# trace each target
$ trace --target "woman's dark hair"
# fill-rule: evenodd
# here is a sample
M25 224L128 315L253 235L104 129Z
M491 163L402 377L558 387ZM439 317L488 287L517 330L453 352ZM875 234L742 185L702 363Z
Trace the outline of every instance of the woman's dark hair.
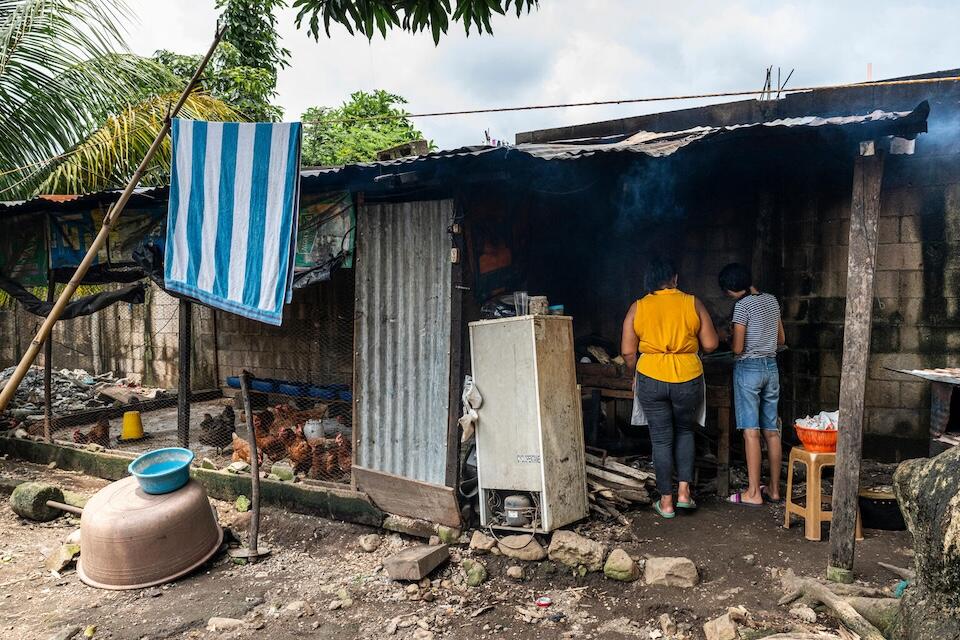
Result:
M677 270L671 261L661 258L654 258L649 261L646 268L644 276L644 287L646 291L655 291L670 283L673 277L677 275Z
M745 266L739 263L731 263L723 267L719 275L719 285L722 290L736 292L748 290L752 283L752 276L750 270Z

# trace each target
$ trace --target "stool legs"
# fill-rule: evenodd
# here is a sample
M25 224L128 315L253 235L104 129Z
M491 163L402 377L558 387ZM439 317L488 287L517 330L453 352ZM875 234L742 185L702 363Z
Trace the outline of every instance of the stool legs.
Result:
M793 483L795 459L792 450L788 460L788 475L785 498L785 507L784 528L789 529L791 525L791 509L793 493Z
M817 460L807 461L807 486L805 510L805 538L812 541L821 541L822 491L822 467Z

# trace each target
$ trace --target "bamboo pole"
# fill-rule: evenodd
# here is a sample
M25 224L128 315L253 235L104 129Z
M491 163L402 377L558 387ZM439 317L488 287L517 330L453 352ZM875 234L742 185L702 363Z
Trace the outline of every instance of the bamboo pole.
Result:
M120 196L107 212L100 231L37 333L11 377L0 392L0 412L6 408L49 335L52 328L82 281L97 255L106 242L111 228L116 223L150 163L162 144L171 127L171 119L176 117L187 99L196 87L202 74L224 35L226 27L219 27L210 47L164 122L162 127Z

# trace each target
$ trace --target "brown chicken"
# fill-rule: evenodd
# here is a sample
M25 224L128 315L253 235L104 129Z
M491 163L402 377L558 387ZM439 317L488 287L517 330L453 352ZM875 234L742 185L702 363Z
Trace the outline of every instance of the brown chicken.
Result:
M245 440L240 438L235 432L231 434L233 451L232 456L232 462L242 461L251 464L250 449L249 445ZM263 458L262 452L258 452L258 462L262 462Z
M110 426L109 422L105 417L101 417L95 425L87 434L78 429L73 432L73 438L74 442L81 444L93 443L109 449L110 445Z
M257 447L261 455L274 462L284 459L287 455L287 450L282 440L271 432L271 427L274 421L274 415L268 411L254 414L253 419L253 424Z
M352 443L341 433L337 433L334 439L337 462L340 469L345 473L350 473L352 466Z
M313 455L313 448L305 439L302 432L299 428L293 429L285 426L280 432L279 436L286 449L287 455L291 461L295 472L299 474L307 473L311 466Z
M271 410L274 420L271 426L271 431L274 435L278 435L283 428L294 428L298 422L298 416L296 410L289 405L285 404L275 405Z
M323 472L324 446L323 441L317 441L313 448L310 468L307 475L312 479L321 479L324 477Z

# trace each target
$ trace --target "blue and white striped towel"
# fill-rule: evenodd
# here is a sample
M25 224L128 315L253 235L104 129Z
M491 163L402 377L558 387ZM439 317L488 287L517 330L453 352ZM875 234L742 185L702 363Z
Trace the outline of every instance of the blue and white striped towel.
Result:
M174 119L172 127L172 165L164 265L166 289L192 297L210 306L274 325L281 325L283 304L291 301L298 214L301 123L224 123Z

